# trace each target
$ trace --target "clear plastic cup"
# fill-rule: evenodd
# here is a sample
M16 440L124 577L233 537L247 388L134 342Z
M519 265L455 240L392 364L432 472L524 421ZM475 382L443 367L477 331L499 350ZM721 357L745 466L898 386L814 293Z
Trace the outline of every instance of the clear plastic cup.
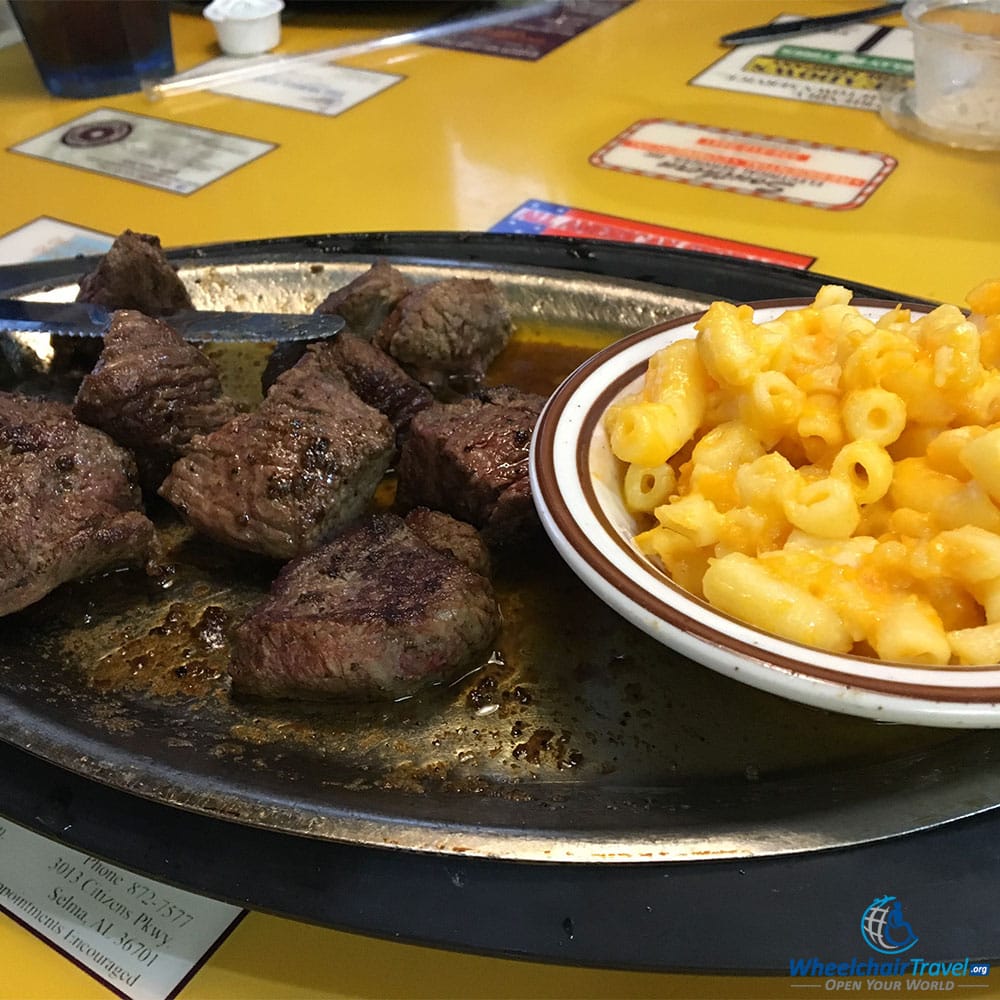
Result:
M1000 142L1000 0L912 0L904 6L903 15L912 31L914 46L914 87L911 100L913 113L932 135L954 145L976 148L991 148Z

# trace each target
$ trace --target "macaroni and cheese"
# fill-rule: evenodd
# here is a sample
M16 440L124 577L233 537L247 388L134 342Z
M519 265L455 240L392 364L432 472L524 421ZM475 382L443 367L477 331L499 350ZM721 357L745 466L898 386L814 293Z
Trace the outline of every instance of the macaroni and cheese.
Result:
M847 288L825 285L807 307L788 310L772 321L757 322L751 306L715 302L695 325L696 337L675 341L651 358L640 391L616 402L604 417L612 451L625 467L622 485L626 505L644 527L634 541L680 585L729 615L788 639L837 652L867 655L891 661L940 667L1000 663L1000 279L981 284L968 295L969 314L949 304L920 315L898 306L872 321L853 305Z

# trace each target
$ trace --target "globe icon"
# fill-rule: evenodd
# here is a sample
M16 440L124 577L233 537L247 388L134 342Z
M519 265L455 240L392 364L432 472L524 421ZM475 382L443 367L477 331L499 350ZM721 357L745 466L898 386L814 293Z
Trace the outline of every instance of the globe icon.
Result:
M901 953L912 947L918 940L911 927L904 918L900 901L894 896L885 895L875 898L863 913L861 921L861 932L867 944L875 950L885 954Z

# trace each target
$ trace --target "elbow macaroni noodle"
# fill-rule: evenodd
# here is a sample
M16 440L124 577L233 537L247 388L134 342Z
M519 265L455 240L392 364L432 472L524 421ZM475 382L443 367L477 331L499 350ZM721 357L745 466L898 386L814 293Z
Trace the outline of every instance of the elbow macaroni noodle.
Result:
M634 542L681 586L737 619L795 641L836 652L937 667L1000 663L1000 279L979 285L968 295L969 315L949 304L915 316L900 306L872 322L853 306L848 289L824 285L811 304L758 324L750 306L715 302L695 326L696 337L675 342L652 356L640 391L611 406L604 418L613 453L624 463L623 492L626 505L643 526Z

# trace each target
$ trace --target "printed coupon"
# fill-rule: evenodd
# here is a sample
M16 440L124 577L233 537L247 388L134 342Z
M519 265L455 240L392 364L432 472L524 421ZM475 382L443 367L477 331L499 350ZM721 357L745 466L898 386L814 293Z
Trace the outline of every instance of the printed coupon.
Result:
M490 232L544 235L609 240L704 252L801 269L806 269L814 263L815 257L673 228L659 226L537 200L528 200L491 228Z
M650 119L635 123L589 157L593 165L632 174L828 210L856 209L869 198L896 166L896 159L884 154L662 119Z
M295 68L249 80L237 81L212 88L212 92L332 117L336 116L387 89L405 78L399 75L341 66L331 63L307 63L299 63ZM179 78L238 67L246 61L237 57L221 57L181 74Z
M547 13L503 25L481 28L446 36L427 43L436 47L461 50L507 58L535 61L631 4L634 0L565 0Z
M125 871L87 854L63 846L10 821L0 818L0 908L126 1000L166 1000L174 996L246 912L232 905L201 897Z
M191 194L275 148L273 144L203 128L179 124L116 109L101 108L12 147L11 151L181 194Z
M0 265L65 258L81 255L100 254L106 252L113 243L113 236L47 217L40 217L0 237Z
M909 30L862 22L834 30L797 35L791 43L788 37L734 47L716 63L690 81L693 85L869 111L878 111L881 103L880 93L883 89L909 85L913 72L912 34Z

